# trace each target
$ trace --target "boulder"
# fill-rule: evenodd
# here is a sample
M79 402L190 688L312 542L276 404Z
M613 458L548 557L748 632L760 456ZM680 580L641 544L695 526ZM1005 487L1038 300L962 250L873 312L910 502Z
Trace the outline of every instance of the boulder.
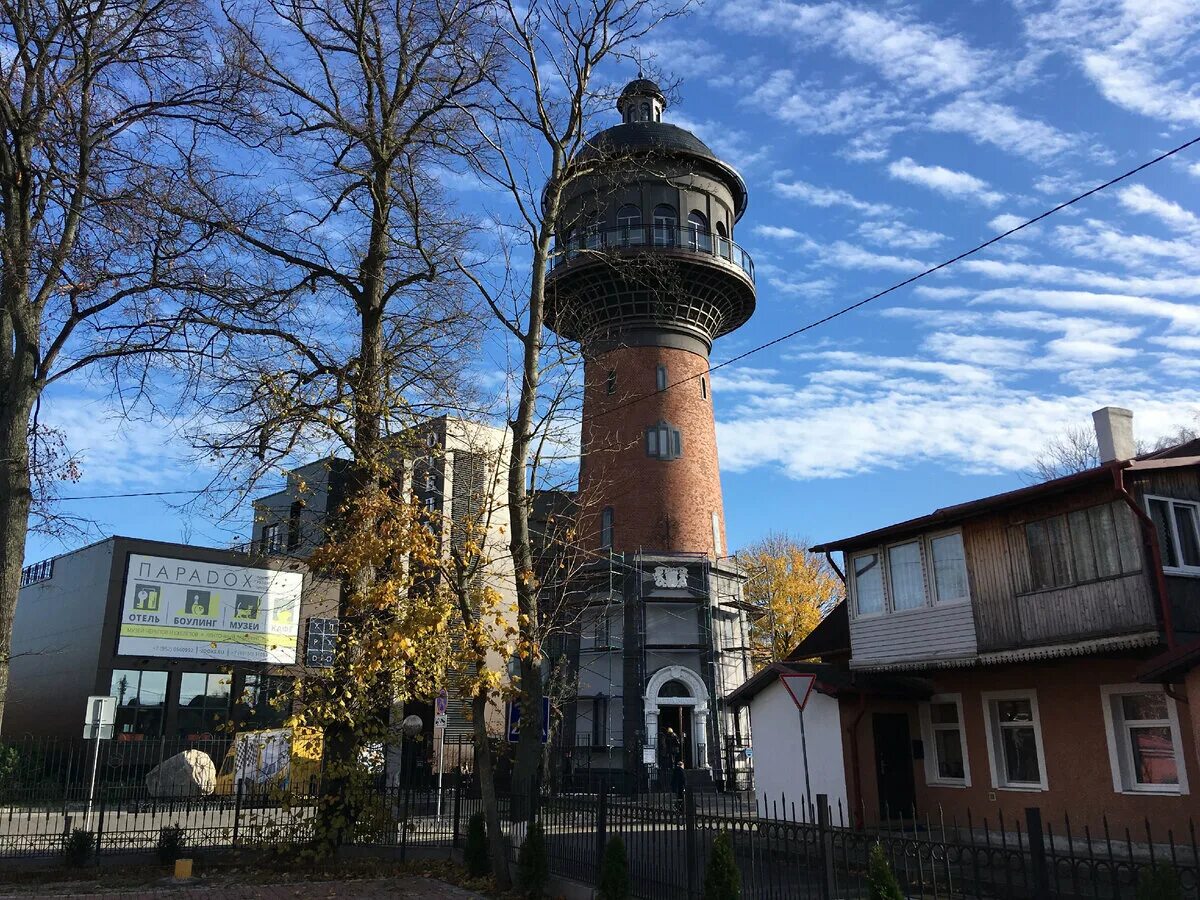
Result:
M148 773L145 780L150 797L168 799L207 796L214 792L216 780L216 768L212 759L202 750L187 750L168 758Z

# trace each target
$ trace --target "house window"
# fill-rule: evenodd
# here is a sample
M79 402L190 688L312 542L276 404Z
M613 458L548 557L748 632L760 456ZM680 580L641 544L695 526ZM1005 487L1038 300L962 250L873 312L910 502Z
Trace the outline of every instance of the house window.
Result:
M892 608L897 611L917 608L924 605L926 596L920 543L916 541L892 546L888 550L889 575L891 587Z
M1180 729L1175 702L1160 689L1156 690L1140 683L1101 687L1112 772L1115 791L1178 794L1187 793L1186 776Z
M262 537L262 544L266 552L278 552L282 550L284 539L284 531L281 523L274 523L263 526Z
M970 785L970 779L960 694L936 695L921 707L921 717L924 740L928 748L925 757L926 780L928 784L935 785L966 787Z
M871 552L857 555L853 559L854 581L858 615L868 615L884 612L884 592L882 572L879 553Z
M969 595L964 547L961 533L956 532L932 537L929 542L936 602L941 603L953 602L968 599Z
M1164 570L1173 570L1178 573L1200 574L1200 504L1191 502L1159 497L1147 497L1150 515L1156 526Z
M666 422L661 422L651 427L646 430L646 447L648 456L661 459L675 459L682 455L681 432Z
M658 391L664 391L667 387L667 367L663 364L658 364L656 370L656 387Z
M1024 525L1030 564L1030 590L1049 589L1137 572L1142 568L1135 525L1128 509L1119 501L1038 520Z
M992 779L994 787L1019 790L1045 790L1047 786L1042 738L1036 694L1031 691L1007 694L987 692L983 694L984 711Z
M615 394L617 377L615 368L608 371L606 378L606 392L609 396Z
M613 544L613 530L614 526L613 517L613 507L605 507L602 512L600 540L602 548L611 548Z

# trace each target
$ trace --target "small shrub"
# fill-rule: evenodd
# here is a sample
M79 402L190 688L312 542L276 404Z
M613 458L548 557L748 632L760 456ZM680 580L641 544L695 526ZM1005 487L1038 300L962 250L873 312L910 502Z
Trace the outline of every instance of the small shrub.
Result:
M604 853L597 893L597 900L630 900L633 896L625 844L620 836L614 836L607 842Z
M1184 896L1182 884L1178 872L1174 867L1163 864L1156 864L1142 870L1138 880L1136 895L1136 900L1183 900Z
M518 867L519 885L523 893L532 900L538 900L543 897L549 874L548 854L541 822L534 821L529 824L527 835L518 855Z
M168 864L172 863L178 859L185 846L186 833L184 829L177 824L161 827L156 847L160 863Z
M491 865L486 826L486 819L483 812L476 812L469 818L464 855L464 861L469 874L473 877L482 877L491 873Z
M76 828L64 839L64 858L67 865L74 867L84 867L90 863L95 849L95 838L92 832L81 828Z
M728 832L722 831L717 836L713 843L705 877L703 896L704 900L736 900L740 897L741 879L734 854L732 841Z
M890 865L885 852L881 844L876 842L870 852L868 867L868 894L869 900L905 900L904 895Z

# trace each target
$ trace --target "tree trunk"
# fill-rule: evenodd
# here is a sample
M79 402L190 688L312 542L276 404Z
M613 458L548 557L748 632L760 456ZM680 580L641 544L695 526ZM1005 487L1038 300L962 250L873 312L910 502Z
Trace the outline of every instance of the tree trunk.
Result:
M540 379L540 357L543 341L544 305L544 286L548 241L547 237L535 247L528 327L523 344L522 383L516 418L510 423L513 438L508 475L508 500L511 532L510 547L516 579L520 637L524 646L520 658L521 717L513 773L513 797L531 797L541 758L541 724L543 697L540 644L539 586L534 567L529 525L528 468ZM522 817L531 818L537 811L527 810ZM514 804L514 809L520 809L524 804Z
M28 433L33 391L30 385L9 383L8 399L0 412L0 543L0 728L6 711L9 682L9 668L12 649L12 629L20 587L32 496L29 463Z
M504 837L502 830L495 784L495 767L486 727L487 696L486 689L481 689L472 699L472 710L476 776L480 782L481 797L486 820L489 852L497 888L503 892L511 888L511 879Z

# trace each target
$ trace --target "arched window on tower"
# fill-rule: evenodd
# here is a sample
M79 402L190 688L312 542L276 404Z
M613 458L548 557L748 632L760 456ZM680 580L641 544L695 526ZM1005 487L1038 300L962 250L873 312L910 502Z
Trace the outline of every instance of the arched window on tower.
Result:
M633 204L625 204L618 209L617 216L617 225L620 232L620 239L624 245L639 245L643 243L642 215L640 208Z
M726 227L722 220L718 220L715 224L716 240L716 250L717 254L726 259L731 259L731 248Z
M675 242L675 232L678 220L675 208L665 204L661 204L655 207L653 214L653 220L654 244L658 246L673 246Z
M688 241L691 248L711 252L712 246L708 226L708 221L705 215L698 210L693 210L688 216Z
M663 421L649 427L646 431L646 452L649 457L668 460L681 457L682 451L681 431L668 423Z
M614 516L612 507L605 507L602 512L600 540L600 546L603 548L611 548L613 544Z
M651 106L649 102L643 102L641 105L641 117L642 121L648 122L652 120L651 111Z

